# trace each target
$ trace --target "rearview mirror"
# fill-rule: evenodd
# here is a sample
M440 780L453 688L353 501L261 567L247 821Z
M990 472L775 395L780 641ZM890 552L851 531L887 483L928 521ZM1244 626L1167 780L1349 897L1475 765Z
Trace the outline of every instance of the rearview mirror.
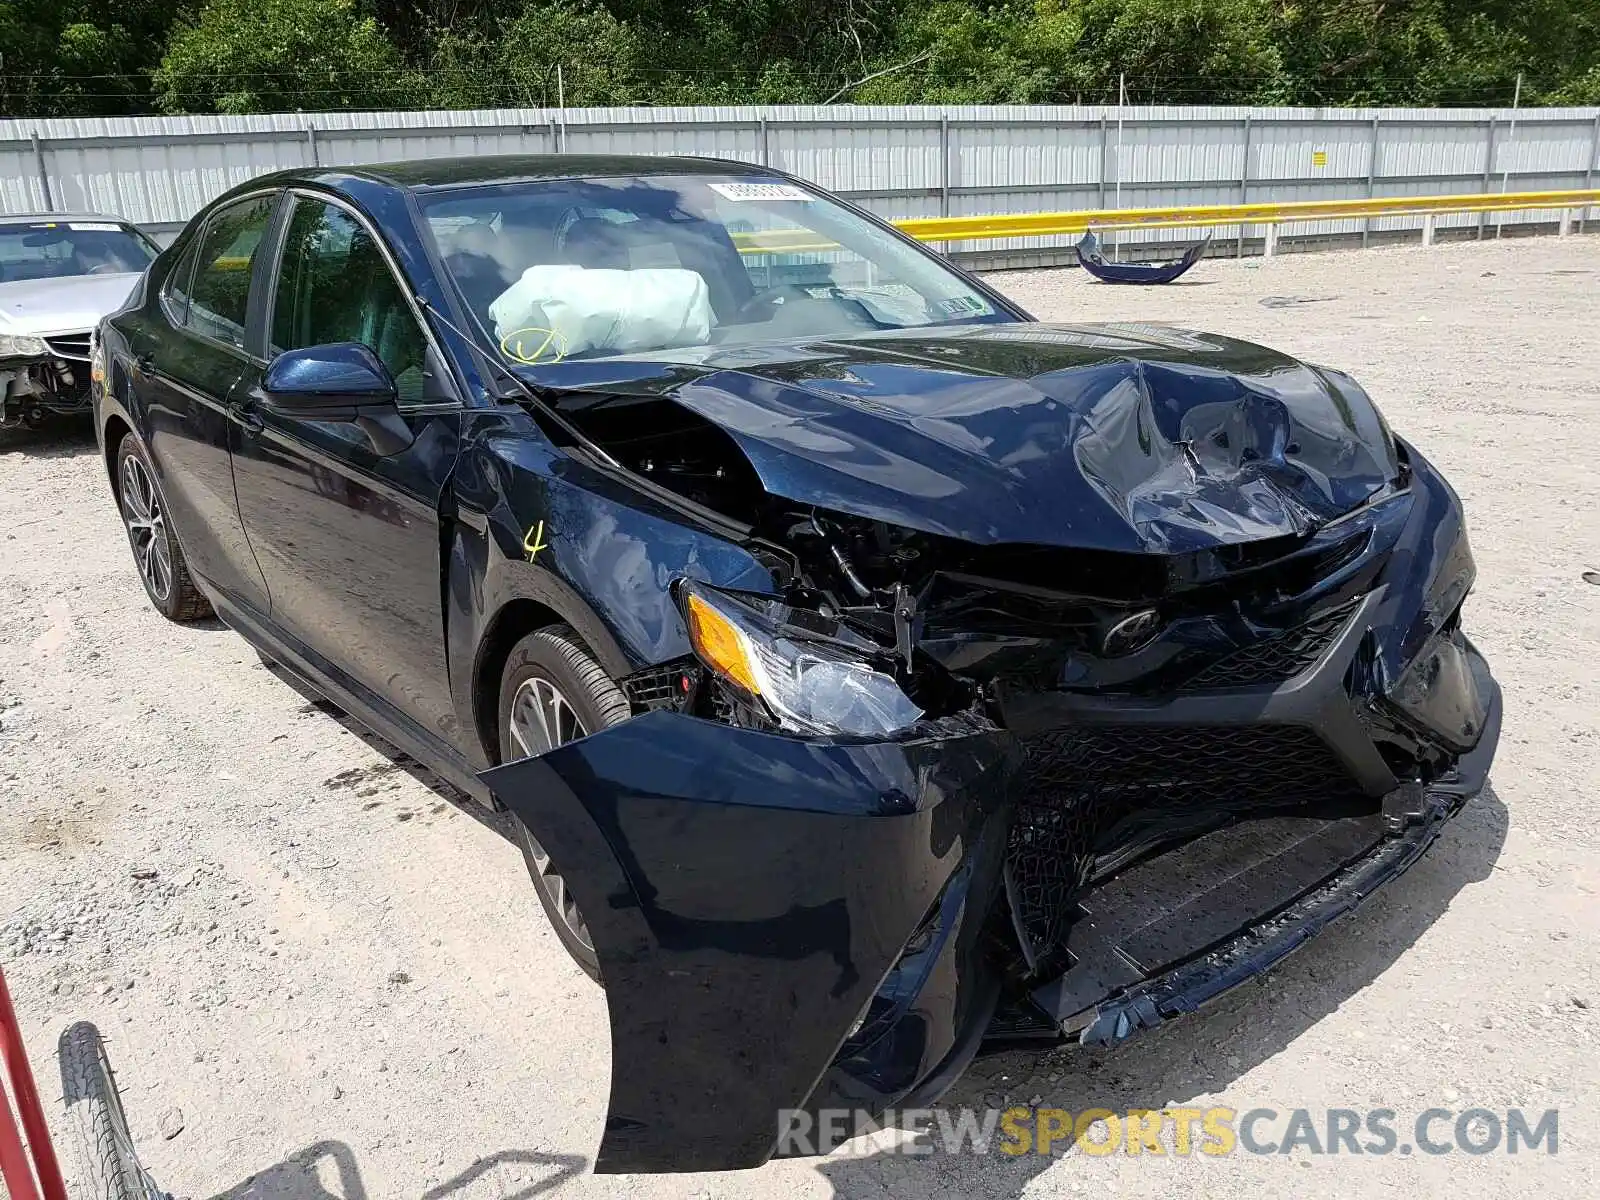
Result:
M397 390L389 371L370 349L361 343L345 342L281 352L268 366L263 385L269 404L285 412L318 416L322 419L355 419L357 406L392 404L397 400Z

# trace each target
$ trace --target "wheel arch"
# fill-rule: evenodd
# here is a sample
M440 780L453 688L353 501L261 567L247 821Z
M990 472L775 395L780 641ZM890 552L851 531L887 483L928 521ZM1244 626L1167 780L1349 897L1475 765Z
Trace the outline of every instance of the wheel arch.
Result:
M117 467L117 459L123 439L133 433L131 424L119 414L113 413L106 419L103 428L104 463L114 498L120 507L121 502L120 483Z
M119 507L121 503L120 483L117 460L122 441L135 432L127 409L130 387L127 371L119 359L112 360L108 410L104 418L101 429L101 448L113 496Z
M571 626L583 646L615 682L631 671L629 660L605 626L580 603L561 603L557 597L516 594L507 599L487 620L474 657L471 681L471 706L474 728L490 764L500 762L498 715L500 681L506 660L515 644L530 633L554 625Z

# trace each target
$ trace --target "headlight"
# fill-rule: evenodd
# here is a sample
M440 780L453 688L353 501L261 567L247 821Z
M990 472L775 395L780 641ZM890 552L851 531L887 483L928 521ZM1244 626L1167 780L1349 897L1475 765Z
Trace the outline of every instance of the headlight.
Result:
M1433 734L1456 752L1465 752L1476 745L1483 732L1488 712L1488 697L1475 678L1468 646L1457 622L1431 638L1390 690L1387 698L1415 724Z
M1479 687L1459 618L1462 605L1475 580L1475 565L1464 523L1441 523L1433 536L1450 539L1449 548L1440 557L1419 612L1415 630L1426 640L1387 692L1389 701L1415 725L1430 732L1458 753L1473 748L1481 735L1487 715L1487 694Z
M1435 629L1443 627L1458 610L1475 581L1476 572L1475 563L1464 523L1459 523L1451 547L1442 557L1428 588L1425 616ZM1449 530L1440 530L1440 535L1449 536Z
M90 375L93 385L103 386L106 379L104 347L100 340L97 329L91 331L90 344Z
M49 350L43 338L25 335L0 335L0 358L21 357L34 357L46 354Z
M909 727L922 716L922 711L900 688L894 677L872 665L884 656L880 648L817 615L792 608L775 599L726 592L685 579L675 588L696 654L718 677L750 698L764 704L783 730L820 735L884 736Z

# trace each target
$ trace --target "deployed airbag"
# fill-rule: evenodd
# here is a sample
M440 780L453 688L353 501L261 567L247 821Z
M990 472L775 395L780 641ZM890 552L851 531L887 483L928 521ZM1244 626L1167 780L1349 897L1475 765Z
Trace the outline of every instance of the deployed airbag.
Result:
M534 265L489 305L496 336L512 356L532 363L597 350L624 352L703 344L709 340L713 317L707 286L699 273L683 268L592 269L570 264ZM550 338L516 336L527 331L552 334Z

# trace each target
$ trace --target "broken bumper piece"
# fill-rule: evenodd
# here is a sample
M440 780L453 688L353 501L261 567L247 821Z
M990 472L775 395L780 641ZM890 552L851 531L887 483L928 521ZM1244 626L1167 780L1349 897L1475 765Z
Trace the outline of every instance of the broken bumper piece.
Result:
M937 1101L989 1036L1014 1037L1018 1000L1039 1032L1107 1045L1195 1009L1280 960L1419 859L1447 819L1483 786L1499 735L1500 694L1481 657L1465 642L1486 717L1479 744L1430 787L1407 786L1350 811L1280 812L1241 818L1113 872L1081 893L1069 935L1070 964L1054 978L1018 995L995 951L1010 833L1025 759L1016 735L975 720L933 723L906 741L799 739L658 711L483 776L496 795L533 830L557 864L583 913L600 961L610 1016L613 1061L609 1112L595 1170L604 1173L754 1168L771 1158L791 1114L841 1110L862 1114ZM1012 988L1005 1021L990 1025L1003 985Z
M1271 818L1244 823L1231 831L1250 835L1288 833L1291 845L1252 880L1239 880L1240 859L1232 859L1232 912L1240 912L1240 901L1286 883L1296 865L1313 870L1331 854L1343 859L1338 868L1275 909L1258 909L1245 923L1188 959L1160 963L1144 978L1085 1008L1074 988L1078 965L1137 962L1139 951L1159 956L1160 938L1140 937L1148 928L1133 932L1108 960L1073 942L1083 957L1068 973L1035 991L1032 1001L1086 1045L1108 1045L1195 1010L1277 963L1417 862L1463 805L1483 788L1500 733L1501 697L1481 658L1473 652L1475 670L1488 703L1487 721L1479 744L1459 761L1452 775L1424 789L1399 789L1386 799L1383 813L1324 822L1298 839ZM1226 919L1228 899L1206 896L1194 904L1200 921ZM1171 870L1184 868L1179 851L1154 860ZM1202 838L1184 848L1193 858L1203 856L1207 839ZM1167 922L1182 926L1189 914L1168 909ZM1097 902L1092 891L1084 901L1091 911ZM1165 945L1182 945L1183 931ZM1192 940L1207 934L1190 930Z
M898 742L836 742L780 736L663 712L648 714L548 753L488 771L484 782L529 827L562 870L594 941L608 1000L613 1062L609 1113L595 1168L597 1172L713 1170L759 1166L773 1156L784 1110L886 1107L934 1074L959 1074L992 1010L998 983L983 954L982 927L999 891L1010 777L1019 759L1009 736L976 725Z

